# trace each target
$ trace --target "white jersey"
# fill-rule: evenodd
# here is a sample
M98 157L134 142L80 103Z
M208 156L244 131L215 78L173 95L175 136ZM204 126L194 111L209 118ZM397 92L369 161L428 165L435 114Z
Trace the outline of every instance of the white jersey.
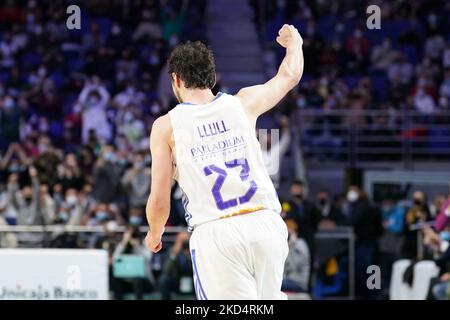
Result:
M172 126L175 145L174 161L175 165L175 177L184 193L183 202L186 212L185 216L190 230L203 223L244 213L265 209L281 212L281 206L275 189L264 165L260 145L256 137L255 128L252 127L238 98L220 92L212 102L201 105L181 103L169 112Z

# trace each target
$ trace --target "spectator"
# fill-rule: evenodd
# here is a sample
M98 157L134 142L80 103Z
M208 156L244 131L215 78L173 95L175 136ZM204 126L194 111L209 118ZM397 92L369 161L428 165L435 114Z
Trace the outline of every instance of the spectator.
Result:
M313 236L318 227L318 221L320 213L313 203L306 199L306 194L303 181L295 181L291 184L290 191L290 199L283 203L283 210L285 217L293 219L299 227L298 234L299 238L304 239L308 245L310 252L313 252Z
M59 163L59 152L53 146L48 136L43 135L39 137L38 144L38 150L39 154L35 159L33 164L35 166L39 176L38 179L42 184L53 185L57 182L57 167Z
M150 269L151 263L150 263L152 254L151 253L144 244L142 235L135 224L132 224L123 235L122 239L115 248L112 257L113 261L119 259L121 255L127 254L128 255L133 255L142 256L145 258L146 270L146 278L118 278L113 275L110 277L112 290L114 295L114 299L119 300L123 300L123 296L126 289L131 286L136 296L136 300L142 300L144 292L149 290L153 287L154 283L153 275ZM131 217L139 217L136 215L131 215Z
M286 260L282 285L282 290L289 292L307 292L309 287L310 271L311 267L310 262L311 261L308 246L304 240L297 237L298 231L298 226L294 219L286 219L285 221L288 229L289 239L288 237L289 252Z
M371 58L372 67L376 70L383 71L387 71L389 67L393 64L398 54L397 52L392 49L392 44L389 38L385 38L382 43L374 47L371 53L370 60Z
M133 34L132 39L137 42L146 40L147 41L153 41L158 40L162 38L162 30L161 25L157 22L153 12L149 10L144 10L142 13L142 18L139 24Z
M83 109L82 118L82 140L85 144L88 140L88 135L91 129L93 130L98 138L104 142L108 142L111 138L111 129L106 116L106 108L109 101L109 94L105 87L100 82L98 78L94 77L91 81L88 81L85 85L78 98L78 102L80 103Z
M418 252L417 239L419 231L415 230L410 230L410 227L418 223L422 222L426 222L431 220L431 216L426 197L425 192L418 190L413 193L412 201L412 205L407 211L405 217L405 242L402 253L404 258L414 259L418 258Z
M163 27L163 36L164 40L169 41L174 37L179 37L183 23L185 19L186 14L189 3L189 0L182 0L181 9L177 14L173 7L169 7L165 5L166 10L162 10L161 15L161 19Z
M81 220L81 225L100 226L106 226L110 222L114 222L111 226L119 226L124 224L123 218L120 214L117 207L113 205L109 205L104 203L100 203L91 208L90 208L89 212L84 215Z
M382 217L383 233L379 240L380 260L381 264L380 268L384 271L382 275L382 288L389 288L390 279L391 279L392 266L394 262L402 257L402 249L404 241L404 230L405 208L397 202L394 196L387 196L382 203Z
M9 198L17 213L17 224L28 226L48 224L51 222L50 217L44 216L41 210L41 205L40 184L37 175L38 175L37 171L33 166L29 170L29 182L25 182L19 191L19 184L15 182L11 183L9 190L10 195ZM44 245L45 235L37 233L22 233L18 235L19 246L24 247L41 247Z
M367 298L369 293L366 284L366 268L374 263L376 245L376 241L381 232L381 220L377 211L372 208L366 195L358 186L353 185L349 187L346 198L348 202L347 217L348 222L353 228L356 238L355 254L356 262L355 272L356 280L356 293L358 296Z
M188 240L190 235L186 232L178 233L175 243L170 250L163 267L162 273L159 279L159 281L161 292L161 298L164 300L170 300L172 297L172 292L191 293L193 292L192 274L192 266Z
M15 142L19 141L19 127L21 118L20 111L17 107L16 103L14 98L10 96L4 96L0 101L0 150L3 143L10 142Z
M318 210L319 214L318 219L319 223L318 228L324 230L332 229L338 225L341 225L345 223L345 217L341 211L332 201L328 192L324 191L317 192L316 201L316 206Z
M409 85L412 79L413 73L413 68L412 64L407 61L405 56L401 54L398 54L394 61L388 68L388 77L390 81L394 83L398 83L404 85Z
M145 166L144 157L142 153L136 153L133 160L132 168L128 169L123 177L122 182L123 187L127 193L130 207L136 207L143 208L145 207L150 190L150 186L151 178L150 169Z
M93 172L93 176L94 186L93 184L94 197L98 202L102 202L110 204L114 202L118 193L118 189L120 185L121 167L117 163L117 156L113 146L108 145L103 147L100 156L95 165Z

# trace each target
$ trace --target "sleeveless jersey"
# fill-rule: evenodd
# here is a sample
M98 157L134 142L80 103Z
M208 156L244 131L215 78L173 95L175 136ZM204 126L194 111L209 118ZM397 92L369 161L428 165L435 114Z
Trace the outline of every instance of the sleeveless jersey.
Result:
M169 112L172 127L175 146L174 163L175 167L174 176L183 192L183 202L186 220L191 231L199 224L223 218L264 209L280 212L281 206L275 189L264 165L260 145L257 139L255 130L250 123L238 98L224 93L219 93L213 101L207 104L197 105L186 103L179 104Z

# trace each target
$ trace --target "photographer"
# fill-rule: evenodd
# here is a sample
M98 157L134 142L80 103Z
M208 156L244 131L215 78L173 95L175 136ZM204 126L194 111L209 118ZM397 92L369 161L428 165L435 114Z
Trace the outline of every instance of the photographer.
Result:
M114 299L121 300L123 299L123 295L126 290L131 288L134 293L135 293L138 300L142 300L144 291L149 291L153 287L154 281L150 266L151 252L146 247L143 242L143 237L138 228L142 225L143 217L142 210L134 208L130 212L130 224L127 230L124 234L121 242L117 244L112 257L113 261L123 254L134 255L140 255L145 257L146 265L146 270L147 278L132 278L128 279L124 278L117 278L111 273L110 278L112 291L114 295Z
M164 300L171 300L171 292L183 292L192 291L192 277L193 273L192 268L191 257L189 249L189 233L185 232L181 232L177 236L175 243L169 252L163 267L162 273L159 279L159 283L161 292L161 298Z

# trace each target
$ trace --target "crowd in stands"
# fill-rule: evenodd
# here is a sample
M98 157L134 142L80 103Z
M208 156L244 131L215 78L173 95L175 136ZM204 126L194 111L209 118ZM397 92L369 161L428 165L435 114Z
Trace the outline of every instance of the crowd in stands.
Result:
M359 134L376 137L375 141L361 143L360 147L398 147L404 139L419 138L422 142L413 145L428 148L424 153L431 153L435 150L447 151L450 146L449 116L450 58L450 24L448 19L450 8L449 1L349 1L330 3L323 1L294 0L266 1L255 0L256 19L262 34L261 38L266 47L277 55L275 66L283 58L283 51L272 41L276 36L279 24L290 23L300 29L304 40L305 70L301 83L285 102L286 112L297 110L316 111L316 115L306 121L302 130L305 147L319 147L337 152L349 146L346 140L350 134ZM380 29L368 29L366 25L366 8L370 5L379 5L381 14Z
M28 0L24 1L7 1L0 6L0 225L36 225L103 226L104 233L0 233L0 247L102 248L109 251L111 271L115 258L125 253L143 254L149 263L148 281L118 279L110 271L110 287L116 299L121 299L126 291L133 290L140 299L145 292L159 288L163 298L170 299L174 292L189 292L192 273L186 233L180 233L161 255L152 256L142 243L143 235L137 228L146 225L145 206L150 189L151 158L148 138L153 121L175 105L165 63L168 53L178 43L188 39L206 41L205 1L174 0L110 1L86 1L81 4L82 26L81 30L67 30L65 2ZM264 19L256 21L262 31L262 42L273 41L274 31L285 22L291 22L298 27L304 39L305 74L298 89L292 92L280 109L284 115L303 108L315 108L325 111L349 107L354 113L346 117L331 115L315 119L323 129L308 134L334 147L341 146L338 140L329 140L340 135L327 129L329 123L343 123L350 126L368 122L374 125L396 123L396 113L404 108L416 110L425 116L439 115L440 111L448 110L450 98L450 54L448 17L450 5L444 1L428 1L382 3L383 29L369 32L356 16L364 16L365 8L355 16L344 16L354 8L342 2L326 7L323 1L265 1ZM333 295L346 292L346 248L337 243L316 243L314 236L319 230L329 230L339 226L352 226L357 237L356 252L356 279L358 297L374 295L365 288L366 266L377 263L389 269L398 258L417 258L417 233L424 234L427 254L441 265L442 277L434 282L433 293L435 298L444 298L448 285L449 200L446 196L430 202L422 191L416 191L407 202L408 195L388 196L379 203L372 203L358 185L332 194L324 191L308 196L304 181L289 181L289 194L282 198L283 213L289 232L290 253L287 259L283 289L288 292L314 292L316 297L326 296L326 287L333 287ZM169 226L185 226L180 190L174 182ZM290 132L297 124L281 116L282 133L279 148L284 155L291 143ZM407 226L436 219L440 226L412 232ZM369 109L386 110L385 116L378 118L358 116L358 110ZM383 288L389 288L389 273L383 273ZM275 173L271 177L278 187L280 175ZM126 226L124 233L114 231L117 226ZM272 112L267 117L279 118Z

